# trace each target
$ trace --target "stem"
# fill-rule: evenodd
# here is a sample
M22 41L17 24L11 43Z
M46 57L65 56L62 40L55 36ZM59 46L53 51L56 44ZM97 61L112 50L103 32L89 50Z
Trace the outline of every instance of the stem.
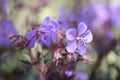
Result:
M29 54L32 64L37 60L33 57L31 50L30 48L29 50ZM38 77L40 75L39 68L38 64L37 66L36 64L35 66L37 73ZM39 80L41 80L40 78Z
M31 49L29 49L29 55L32 62L33 63L34 63L34 59L32 55Z
M43 45L42 47L41 51L42 49L41 54L41 63L40 70L41 68L40 80L45 80L45 75L44 77L45 71L45 67L44 60L43 49Z

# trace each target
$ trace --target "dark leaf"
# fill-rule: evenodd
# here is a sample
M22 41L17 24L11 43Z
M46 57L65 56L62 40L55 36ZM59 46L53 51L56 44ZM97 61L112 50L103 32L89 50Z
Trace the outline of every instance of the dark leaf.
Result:
M40 52L38 50L37 54L36 58L37 57L38 60L40 57Z
M31 62L22 60L19 61L27 65L32 65Z

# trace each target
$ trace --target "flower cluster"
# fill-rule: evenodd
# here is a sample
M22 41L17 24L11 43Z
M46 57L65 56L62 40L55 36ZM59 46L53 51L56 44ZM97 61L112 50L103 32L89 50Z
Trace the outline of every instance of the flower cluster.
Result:
M66 80L71 77L75 75L74 70L70 68L70 70L69 67L70 67L69 64L74 63L80 60L84 62L87 62L92 61L87 57L85 57L85 52L86 54L87 48L86 43L90 43L92 41L93 37L93 36L90 30L88 30L87 26L84 22L80 22L79 21L77 31L75 28L71 28L66 31L67 32L59 33L58 29L59 30L60 28L59 23L55 20L50 20L50 18L49 16L45 18L43 22L38 28L39 29L34 29L30 30L26 33L25 37L19 35L15 36L13 36L9 39L13 39L12 42L13 44L14 42L14 46L18 47L17 49L29 48L29 53L32 63L28 63L32 65L32 66L34 65L38 67L40 67L41 74L45 75L45 77L47 79L43 79L44 77L41 77L43 78L39 80L48 80L49 76L56 74L56 76L57 75L62 74L66 76ZM31 53L32 53L31 48L34 48L34 46L37 41L38 44L45 45L49 48L52 43L51 42L58 44L53 46L52 45L50 49L53 53L52 56L53 56L51 62L52 64L48 66L48 65L45 61L46 59L44 54L42 54L42 51L38 50L38 46L37 48L35 47L37 55L36 54L36 58L33 57ZM68 40L67 45L65 45L66 39ZM62 37L60 38L56 35L61 35ZM22 47L19 47L19 45L22 45ZM52 48L54 49L53 52L51 49ZM52 71L52 68L54 68L54 71ZM25 63L27 62L23 61L21 61ZM15 40L18 38L19 40ZM43 46L42 49L44 49ZM63 80L62 77L61 80ZM54 48L54 46L55 46L55 49ZM66 38L65 36L66 34ZM15 38L16 36L17 38ZM49 61L48 63L50 63ZM38 69L37 71L39 71ZM59 73L57 74L55 73ZM55 77L54 75L53 77Z

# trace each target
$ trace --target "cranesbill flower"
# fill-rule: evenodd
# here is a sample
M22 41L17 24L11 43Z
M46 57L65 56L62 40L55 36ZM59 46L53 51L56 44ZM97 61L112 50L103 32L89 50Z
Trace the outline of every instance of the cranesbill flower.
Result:
M50 46L50 36L47 34L40 32L37 31L39 30L32 30L28 31L28 33L26 34L26 38L29 42L28 48L30 48L34 47L36 41L38 41L39 44L45 44L46 46Z
M84 55L85 54L87 49L85 45L85 43L90 43L92 41L93 37L93 36L90 30L87 30L87 25L85 23L81 22L78 24L78 32L75 28L71 28L67 30L66 35L67 40L69 40L68 45L67 43L66 49L68 52L73 53L77 50L78 51L80 55Z
M41 24L38 30L32 30L28 31L27 35L26 33L26 38L29 42L28 48L30 48L34 47L36 41L38 41L39 44L45 44L46 46L50 46L51 42L51 40L54 42L56 42L56 33L59 26L57 21L53 20L52 22L49 17L46 17L43 23L44 24Z
M46 33L44 34L49 34L47 35L51 36L53 42L55 43L57 38L56 39L56 34L57 30L59 27L59 25L57 21L55 20L50 20L50 18L51 17L47 16L44 21L42 25L39 27L39 31L44 32Z

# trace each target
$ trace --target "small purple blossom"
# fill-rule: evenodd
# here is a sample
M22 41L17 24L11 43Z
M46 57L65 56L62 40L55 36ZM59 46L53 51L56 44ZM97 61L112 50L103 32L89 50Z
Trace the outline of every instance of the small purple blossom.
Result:
M38 30L32 30L28 31L28 33L26 35L26 39L30 41L29 42L28 48L30 48L34 47L36 40L37 40L39 44L45 44L46 46L50 46L51 42L51 40L55 43L57 39L56 35L57 37L56 33L59 26L57 21L53 20L51 22L50 17L46 17L43 23L44 24L41 24Z
M66 35L67 40L69 40L68 45L67 43L66 49L68 52L73 53L77 50L78 51L80 55L84 55L85 54L87 49L85 45L85 43L90 43L92 41L93 37L93 36L90 30L87 30L87 25L85 23L81 22L78 24L78 30L77 32L75 28L71 28L67 30Z
M56 31L59 27L58 22L55 20L50 20L50 17L48 15L44 20L43 24L41 26L40 24L39 30L40 30L47 32L51 32ZM48 31L46 31L46 30L47 30Z
M73 75L73 71L71 70L67 71L65 71L65 75L68 77L74 76Z
M50 17L49 16L45 18L43 24L39 27L39 31L45 32L47 34L51 36L53 42L55 43L57 38L56 37L56 32L59 27L59 25L57 21L55 20L50 20ZM48 37L49 37L49 36L48 35Z
M76 80L89 80L89 77L85 72L78 70L76 74Z

